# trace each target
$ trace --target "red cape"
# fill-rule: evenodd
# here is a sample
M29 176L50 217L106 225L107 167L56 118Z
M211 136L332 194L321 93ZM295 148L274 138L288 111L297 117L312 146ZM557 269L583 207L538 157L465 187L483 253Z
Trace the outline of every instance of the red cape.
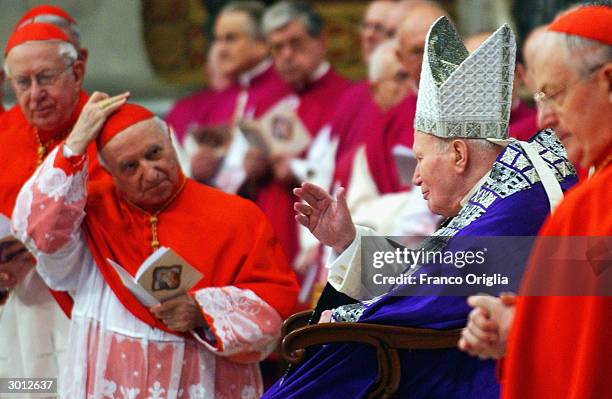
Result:
M251 290L272 307L284 318L289 316L295 303L298 289L295 277L268 222L260 210L252 203L234 195L230 195L188 179L182 191L158 217L158 238L161 245L171 248L193 266L200 270L204 277L193 289L229 286ZM134 275L142 263L152 252L151 246L152 234L148 215L125 202L118 193L110 181L89 187L84 226L85 235L99 270L121 303L142 321L154 327L171 332L148 311L124 286L106 259L112 259ZM130 240L124 239L127 233Z
M502 377L503 398L604 398L610 395L610 378L612 374L612 329L612 296L519 296ZM571 236L612 237L612 213L609 208L612 201L612 164L596 173L592 178L573 189L541 230L540 236ZM603 275L612 273L612 267L609 263L597 273L592 273L590 264L586 268L564 267L564 262L555 263L545 262L548 254L536 245L521 289L522 293L532 293L545 287L555 287L558 292L563 287L574 289L579 282L587 295L602 281ZM570 245L575 241L566 240Z

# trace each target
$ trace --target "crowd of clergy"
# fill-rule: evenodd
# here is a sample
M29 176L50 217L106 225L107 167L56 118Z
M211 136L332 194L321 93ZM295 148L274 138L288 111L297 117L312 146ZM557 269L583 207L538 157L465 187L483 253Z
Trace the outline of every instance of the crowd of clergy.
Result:
M353 82L336 71L327 58L328 34L322 16L311 2L282 0L266 6L255 0L228 1L215 18L206 67L208 87L176 101L166 115L158 115L130 100L130 86L122 93L86 92L82 89L89 54L74 17L55 5L36 6L21 17L3 47L4 62L0 77L15 94L17 104L4 110L0 91L0 378L57 378L57 398L194 398L611 398L612 354L612 266L612 4L607 0L573 6L523 37L516 37L509 25L462 39L445 9L432 0L373 0L367 4L359 29L361 58L368 78ZM516 287L483 294L422 291L405 285L372 286L372 269L363 256L370 249L393 252L399 248L458 251L471 249L469 237L534 237L533 246L502 248L493 261L516 263ZM368 346L343 341L311 348L303 360L286 369L278 350L283 321L298 312L313 309L309 324L358 323L417 328L427 331L461 330L451 348L399 351L400 381L378 393L381 355ZM183 288L177 295L150 303L130 283L143 276L145 260L169 248L188 266L165 265L154 271L151 292ZM407 270L401 261L384 266L398 275L461 276L463 266L424 263ZM199 278L184 288L188 268Z

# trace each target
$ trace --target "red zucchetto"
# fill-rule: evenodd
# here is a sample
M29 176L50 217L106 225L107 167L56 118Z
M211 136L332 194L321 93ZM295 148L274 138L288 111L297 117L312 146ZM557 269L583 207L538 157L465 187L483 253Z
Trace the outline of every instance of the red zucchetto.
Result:
M12 33L7 42L4 52L5 58L14 47L32 41L52 41L50 40L62 41L74 44L70 38L59 28L52 24L39 22L41 23L35 23L27 24Z
M14 30L18 29L27 23L36 23L39 18L47 16L52 16L60 18L65 20L73 25L77 25L76 21L72 17L68 12L57 6L51 5L40 5L32 8L24 14L15 26Z
M566 12L555 19L548 27L548 31L558 32L578 36L596 41L612 46L612 7L606 6L583 6L570 11Z
M122 131L135 124L155 117L155 114L143 107L135 104L126 103L111 115L109 116L100 133L97 139L97 148L100 150L114 137Z

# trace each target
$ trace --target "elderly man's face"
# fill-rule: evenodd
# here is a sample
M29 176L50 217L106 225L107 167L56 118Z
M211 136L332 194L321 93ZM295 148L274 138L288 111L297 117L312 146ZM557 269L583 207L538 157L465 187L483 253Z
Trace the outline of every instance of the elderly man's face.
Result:
M154 210L168 201L178 188L179 180L179 165L169 137L154 119L149 119L129 127L110 140L102 150L102 156L114 181L117 188L127 200L146 210Z
M361 46L362 54L362 59L367 62L372 52L376 47L380 43L387 39L387 35L386 20L388 13L393 9L394 3L388 0L384 1L379 0L377 1L373 1L368 7L365 13L360 31Z
M84 68L82 61L76 61L68 67L65 61L59 54L59 48L56 43L42 42L30 42L18 46L12 49L8 55L6 62L10 75L9 80L17 98L18 103L28 121L37 128L44 131L52 131L66 128L78 102L79 98Z
M403 29L399 31L398 41L399 39L398 57L407 72L414 87L418 87L419 82L425 44L426 32L417 32L407 29Z
M601 134L601 128L600 123L601 113L610 112L610 100L609 83L605 82L605 77L601 70L604 66L595 68L582 74L578 74L570 65L579 61L581 57L571 57L564 49L560 49L557 41L548 40L541 53L535 60L534 80L538 91L545 93L545 98L540 101L540 119L542 124L546 124L554 128L567 150L570 161L587 166L596 161L598 156L609 144L609 138Z
M325 39L321 38L310 37L304 25L301 21L293 21L282 27L272 32L268 36L268 41L274 61L277 70L285 81L294 86L302 86L308 82L311 76L322 61L325 53Z
M381 109L385 111L398 104L406 95L410 87L408 74L401 63L400 63L392 52L385 59L383 64L382 75L377 81L372 83L373 96L375 101Z
M410 76L411 83L414 89L418 88L420 77L422 63L426 37L430 27L441 15L444 15L444 11L436 6L420 6L411 10L402 22L397 33L397 37L399 42L398 57L400 61Z
M235 12L231 11L220 14L217 19L214 29L214 44L218 53L218 66L221 74L235 77L253 67L265 57L265 43L254 38L249 31L250 21L246 13L237 11Z
M413 148L417 161L417 165L413 178L413 185L420 186L424 198L428 203L428 207L433 213L447 217L454 217L460 209L460 204L462 188L458 186L459 177L455 167L455 159L451 146L444 150L445 146L443 140L431 135L416 131Z

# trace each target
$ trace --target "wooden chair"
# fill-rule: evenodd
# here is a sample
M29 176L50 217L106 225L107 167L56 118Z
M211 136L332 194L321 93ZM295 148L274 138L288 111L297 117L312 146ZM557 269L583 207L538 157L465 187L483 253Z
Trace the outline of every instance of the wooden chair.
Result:
M306 325L313 311L305 311L293 315L285 321L282 331L281 356L288 362L294 364L302 361L308 347L332 343L354 343L367 344L375 347L378 361L378 375L374 385L367 398L391 398L400 385L401 369L398 350L402 349L411 350L419 350L452 348L456 346L460 336L461 329L445 330L421 329L362 323L329 323Z

